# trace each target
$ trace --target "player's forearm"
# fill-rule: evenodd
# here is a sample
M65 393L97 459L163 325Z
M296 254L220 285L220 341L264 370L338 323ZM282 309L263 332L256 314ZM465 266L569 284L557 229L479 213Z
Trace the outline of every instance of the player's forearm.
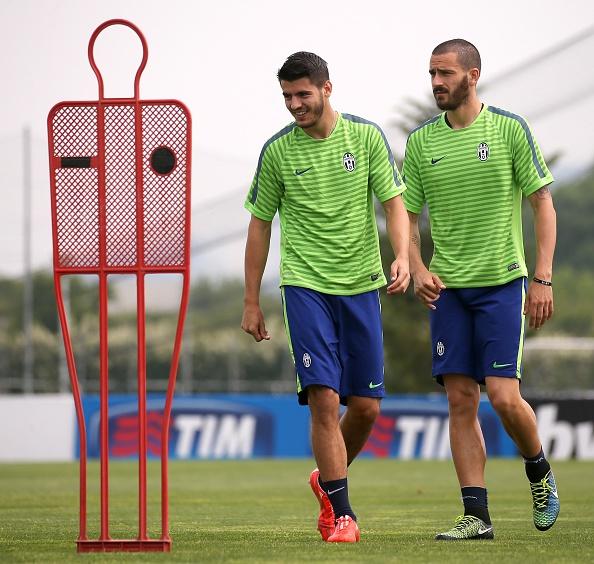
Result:
M534 275L538 278L545 280L551 280L553 267L553 259L556 242L556 214L550 194L547 188L542 191L538 191L535 196L530 198L534 214L534 222L536 246L536 257Z
M384 202L384 207L386 218L386 228L389 240L395 257L408 260L409 254L409 245L408 243L410 234L409 219L401 197L401 195Z
M553 263L553 259L556 242L556 214L552 204L535 215L536 258L535 271L535 276L545 280L551 280L552 276Z
M423 262L421 254L421 240L418 222L418 215L410 212L407 213L410 221L410 229L409 252L410 269L411 275L413 275L426 268Z
M248 235L246 244L244 268L245 274L245 283L244 304L259 304L259 300L261 283L267 260L269 250L271 229L271 223L252 218L248 231Z

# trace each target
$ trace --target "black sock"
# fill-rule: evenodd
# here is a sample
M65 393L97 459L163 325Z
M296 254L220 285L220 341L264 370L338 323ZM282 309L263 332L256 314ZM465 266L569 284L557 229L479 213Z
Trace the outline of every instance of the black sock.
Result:
M541 481L546 475L550 469L550 463L547 461L541 448L539 453L536 456L528 458L524 457L525 467L526 474L530 482L535 483Z
M477 487L461 487L462 500L464 504L464 515L471 515L480 518L486 525L491 525L490 516L488 510L487 490L485 488Z
M333 508L334 512L336 518L347 515L351 516L356 522L356 517L350 505L348 494L348 489L347 478L342 479L322 482L320 479L320 484L328 496Z

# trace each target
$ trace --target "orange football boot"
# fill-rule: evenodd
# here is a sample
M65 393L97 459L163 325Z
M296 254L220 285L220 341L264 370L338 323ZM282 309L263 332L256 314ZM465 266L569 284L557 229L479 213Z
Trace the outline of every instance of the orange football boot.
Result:
M321 487L319 483L319 470L316 468L310 475L309 483L312 490L318 501L320 508L317 527L324 541L327 541L330 536L335 532L335 519L333 509L330 501L326 493Z
M336 521L335 529L332 535L328 536L327 542L360 542L360 532L357 523L348 515L339 517Z

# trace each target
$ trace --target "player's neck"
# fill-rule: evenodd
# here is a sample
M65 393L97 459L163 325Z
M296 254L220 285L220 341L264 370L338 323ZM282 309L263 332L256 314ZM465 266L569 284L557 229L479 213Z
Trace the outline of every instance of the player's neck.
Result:
M304 128L304 131L310 136L315 139L324 139L329 137L335 129L338 118L338 113L333 110L329 103L327 104L321 117L312 127Z
M470 97L466 102L454 110L448 110L446 113L447 123L454 129L461 129L470 126L475 120L481 112L483 105L476 95Z

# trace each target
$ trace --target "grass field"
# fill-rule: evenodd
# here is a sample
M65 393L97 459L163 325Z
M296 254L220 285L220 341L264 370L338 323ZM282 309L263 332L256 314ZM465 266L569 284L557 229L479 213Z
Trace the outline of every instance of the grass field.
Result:
M460 510L459 494L451 462L357 460L350 472L350 497L361 527L362 541L357 545L336 545L322 542L315 528L317 504L306 482L313 462L306 460L172 462L170 468L172 553L168 554L75 554L75 541L78 531L78 464L0 464L0 562L61 562L68 561L135 562L156 561L203 562L319 562L330 561L375 562L548 562L594 562L594 462L566 462L554 464L561 500L561 516L551 531L540 533L532 526L530 492L519 460L490 460L487 470L491 514L497 538L493 541L447 543L433 541L434 532L448 527ZM137 519L136 464L111 463L111 533L114 538L134 538ZM159 537L158 483L158 465L149 465L149 529L152 536ZM90 466L90 500L89 523L91 537L98 537L98 466Z

